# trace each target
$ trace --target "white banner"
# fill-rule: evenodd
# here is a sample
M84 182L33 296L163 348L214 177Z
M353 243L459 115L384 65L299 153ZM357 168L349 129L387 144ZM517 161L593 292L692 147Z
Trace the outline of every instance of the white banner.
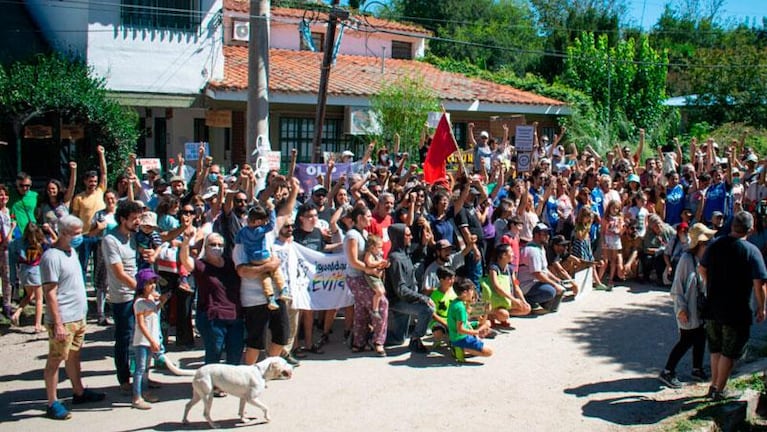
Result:
M294 242L288 244L280 245L274 242L272 251L281 262L281 269L293 296L293 307L297 309L310 310L321 310L340 309L355 303L351 291L347 288L345 279L346 259L343 253L326 254L314 251Z
M535 127L533 126L521 125L516 126L515 141L515 148L517 152L532 152L534 145L534 139Z

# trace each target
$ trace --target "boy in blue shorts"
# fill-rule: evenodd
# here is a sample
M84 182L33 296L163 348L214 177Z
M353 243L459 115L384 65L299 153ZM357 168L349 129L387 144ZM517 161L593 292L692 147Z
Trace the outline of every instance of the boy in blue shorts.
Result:
M464 352L478 356L488 357L493 354L492 349L484 344L480 338L483 329L474 329L469 321L467 306L472 302L472 296L474 289L474 285L469 279L459 279L453 286L453 290L458 297L451 302L449 307L447 317L448 331L451 344L454 347L462 348Z

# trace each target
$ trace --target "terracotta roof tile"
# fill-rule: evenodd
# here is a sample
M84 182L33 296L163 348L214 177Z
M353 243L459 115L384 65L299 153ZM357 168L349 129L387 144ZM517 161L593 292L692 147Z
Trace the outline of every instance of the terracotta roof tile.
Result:
M361 27L376 28L392 31L428 35L432 34L428 30L416 25L397 22L380 19L374 17L357 14L350 16L350 21L355 22ZM299 19L303 18L305 11L301 9L274 7L271 10L271 16L276 17ZM243 13L248 13L250 0L224 0L224 10ZM307 16L323 21L326 21L328 17L326 13L321 12L316 14L309 13Z
M563 102L511 87L482 80L470 78L460 74L441 71L432 65L420 61L387 59L382 73L381 68L381 59L374 57L339 55L336 64L332 69L327 94L334 96L357 96L368 97L378 92L384 83L393 81L404 76L423 76L426 84L431 86L440 100L493 103L564 106ZM275 49L270 49L270 69L269 92L288 94L316 94L319 84L322 53ZM225 78L219 82L210 82L209 87L221 91L243 91L247 89L248 73L248 47L236 46L224 46L225 66Z

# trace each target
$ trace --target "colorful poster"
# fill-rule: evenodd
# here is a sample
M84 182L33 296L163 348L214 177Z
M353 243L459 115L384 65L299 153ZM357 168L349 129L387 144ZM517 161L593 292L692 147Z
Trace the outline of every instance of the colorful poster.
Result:
M305 193L309 193L312 187L318 184L318 180L317 178L319 175L326 176L327 165L323 164L305 163L297 163L293 174L300 182ZM338 180L342 174L350 175L352 164L348 163L336 163L332 175L332 180Z

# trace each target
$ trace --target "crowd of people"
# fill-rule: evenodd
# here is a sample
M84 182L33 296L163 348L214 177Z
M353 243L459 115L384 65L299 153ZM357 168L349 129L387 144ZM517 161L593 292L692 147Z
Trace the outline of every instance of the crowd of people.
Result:
M60 362L66 361L77 404L101 400L105 395L84 388L79 378L79 350L83 342L87 312L102 326L114 326L114 357L116 376L122 391L132 394L135 409L149 409L156 398L147 390L160 384L148 378L149 364L162 367L170 340L181 350L195 347L195 328L203 342L206 363L254 364L261 353L284 357L295 366L307 355L322 355L331 338L338 310L300 310L292 305L299 274L292 245L297 244L321 253L343 253L346 259L345 283L355 303L343 309L343 339L353 351L386 356L386 347L405 343L416 354L449 346L457 357L493 355L486 341L511 329L513 317L557 313L562 303L589 289L607 291L629 279L671 288L681 337L660 377L667 385L678 386L675 369L684 352L693 346L694 378L708 380L703 364L705 316L717 324L708 334L712 356L712 397L720 397L732 362L740 354L750 323L749 294L756 293L758 318L764 319L764 253L767 248L767 163L740 140L721 147L711 139L699 145L694 138L686 149L676 140L645 159L644 130L636 147L616 147L605 154L561 143L567 130L551 137L535 135L529 173L516 170L517 153L504 126L504 137L497 139L469 124L467 150L473 161L428 184L418 172L431 144L425 127L416 161L406 153L370 144L361 160L348 150L339 155L338 163L351 164L348 172L334 176L335 158L328 158L325 174L307 191L293 174L270 170L260 191L258 174L248 164L229 174L200 148L195 168L181 159L165 178L154 168L139 176L133 157L109 188L103 147L98 146L99 170L84 172L77 195L77 164L72 162L67 186L52 178L38 195L28 174L18 173L14 187L0 186L0 235L3 313L19 326L22 307L35 302L35 331L48 331L51 347L45 372L49 418L68 419L71 413L56 399L56 378ZM752 264L740 276L747 283L735 300L722 293L722 264L738 260ZM718 237L743 240L713 254ZM95 306L88 312L86 285L95 289ZM12 301L23 291L24 296L14 311ZM277 246L283 251L282 260L274 256Z

